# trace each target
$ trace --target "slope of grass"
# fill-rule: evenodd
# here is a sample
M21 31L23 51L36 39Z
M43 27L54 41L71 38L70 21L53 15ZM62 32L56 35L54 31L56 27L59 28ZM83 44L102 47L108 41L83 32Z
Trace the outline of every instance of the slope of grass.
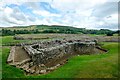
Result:
M2 44L15 43L21 42L19 40L15 40L14 41L13 36L6 36L2 37Z
M15 44L24 42L29 43L39 41L43 40L41 41L45 40L49 40L58 39L58 37L56 35L55 38L53 34L53 37L51 33L50 38L46 38L49 36L46 34L41 35L43 34L36 34L38 35L34 34L28 34L30 35L26 34L22 34L24 35L19 35L21 36L28 37L29 35L34 38L42 38L38 40L27 40L29 39L23 40L15 40L13 37L15 36L6 36L0 37L1 43L0 41L0 45L6 46L10 46L12 43L14 45ZM62 37L63 36L59 37L62 38Z
M2 77L5 78L12 78L23 77L24 75L23 71L14 67L9 65L6 63L9 51L10 51L10 48L6 47L4 48L3 48L2 52L3 50L2 55Z
M2 37L0 37L0 80L2 77L2 45L1 47L2 43Z
M3 78L9 78L7 77L17 78L21 77L28 78L114 78L118 77L118 43L107 43L109 42L105 43L104 44L102 47L109 50L106 54L93 55L89 55L75 56L69 59L67 64L64 65L60 67L54 71L48 74L40 75L35 75L37 76L32 75L30 76L26 76L24 75L24 71L23 71L12 66L8 66L10 65L6 64L6 60L9 53L10 48L3 48L2 54L3 60Z
M0 45L7 46L12 45L10 44L15 44L25 42L33 42L35 40L17 40L13 39L13 36L3 36L2 38L1 36L2 42L1 44L0 42Z

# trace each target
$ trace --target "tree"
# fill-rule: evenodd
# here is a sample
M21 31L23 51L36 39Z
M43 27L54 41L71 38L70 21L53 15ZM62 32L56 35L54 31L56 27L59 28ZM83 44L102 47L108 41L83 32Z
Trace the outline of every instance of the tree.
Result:
M111 32L109 32L105 35L109 36L113 36L113 33Z

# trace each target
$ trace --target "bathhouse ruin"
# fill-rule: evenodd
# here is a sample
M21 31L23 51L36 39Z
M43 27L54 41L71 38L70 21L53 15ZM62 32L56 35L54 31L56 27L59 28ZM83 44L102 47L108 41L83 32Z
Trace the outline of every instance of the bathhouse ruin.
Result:
M31 74L44 74L52 71L58 67L59 67L66 63L69 57L71 57L75 55L83 55L96 54L101 53L106 50L102 49L96 45L96 41L83 41L85 42L78 40L52 40L53 41L36 42L38 43L28 44L22 43L21 46L15 46L11 47L11 50L9 55L8 58L7 62L11 65L13 65L24 70L25 70L26 73Z

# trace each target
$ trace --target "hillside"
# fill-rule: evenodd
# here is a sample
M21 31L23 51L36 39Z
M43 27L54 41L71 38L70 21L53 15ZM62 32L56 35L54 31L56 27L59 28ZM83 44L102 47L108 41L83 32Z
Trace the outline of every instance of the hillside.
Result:
M29 34L33 33L31 34L46 33L57 33L72 34L98 34L96 35L103 34L107 34L111 35L115 33L119 33L117 31L113 31L106 29L95 30L93 29L89 30L84 28L78 28L70 26L66 26L56 25L34 25L30 26L21 26L23 27L20 26L14 27L0 28L1 30L0 31L3 37L4 36L12 35L19 34Z

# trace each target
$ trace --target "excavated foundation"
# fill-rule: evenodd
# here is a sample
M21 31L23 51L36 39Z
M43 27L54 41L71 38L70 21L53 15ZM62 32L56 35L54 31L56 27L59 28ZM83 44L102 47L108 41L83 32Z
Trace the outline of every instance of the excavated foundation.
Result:
M99 47L97 47L95 42L91 41L87 42L82 42L78 40L71 40L67 41L61 40L55 40L53 41L44 42L40 42L30 45L22 44L22 46L21 47L17 47L15 46L11 48L11 51L7 61L10 65L15 65L17 67L24 69L27 73L34 74L44 74L54 70L55 69L60 66L66 63L68 58L75 55L96 54L104 52L106 50L103 50Z

